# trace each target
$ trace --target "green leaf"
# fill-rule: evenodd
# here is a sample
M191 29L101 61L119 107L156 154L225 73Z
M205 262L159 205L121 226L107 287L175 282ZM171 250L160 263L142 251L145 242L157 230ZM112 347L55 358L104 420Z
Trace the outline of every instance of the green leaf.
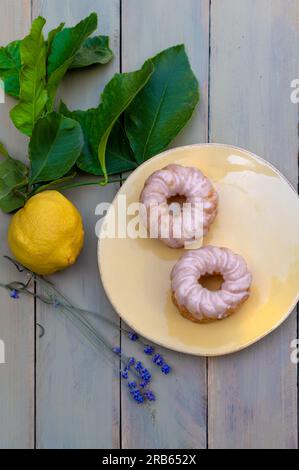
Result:
M52 44L57 34L64 28L65 24L66 23L60 23L60 25L54 29L52 30L48 33L47 46L47 56L49 55L51 50Z
M62 29L61 31L56 34L53 40L48 60L47 74L48 78L48 90L50 102L50 106L52 106L58 85L73 62L78 51L84 42L97 28L97 13L93 13L83 20L74 27Z
M143 89L137 96L125 113L125 128L136 159L140 163L164 150L185 125L190 118L199 100L199 89L198 82L192 71L183 44L164 50L152 59L155 69L151 78Z
M76 163L79 169L85 172L100 176L103 176L103 172L99 161L97 152L93 152L90 143L90 132L93 120L96 118L97 113L97 109L93 108L86 111L70 111L63 102L60 105L60 112L66 116L75 119L81 126L84 137L84 145L80 156ZM134 169L136 166L133 153L130 146L122 125L120 121L117 121L113 128L109 138L106 151L107 173L110 175L116 174Z
M120 119L115 123L112 129L111 133L108 140L106 151L106 159L107 173L110 175L116 174L127 171L131 171L137 167L133 152L131 148L130 144L126 135L124 127ZM100 173L102 176L103 172Z
M148 81L152 74L154 69L151 61L147 61L142 68L143 69L130 73L116 74L106 86L102 95L102 101L98 108L94 118L91 123L90 134L90 139L92 151L98 153L99 160L103 173L105 179L104 184L106 184L108 179L106 164L106 147L111 132L117 120Z
M30 34L21 42L20 48L22 68L20 75L20 103L11 110L11 118L17 128L26 135L31 136L35 124L43 112L48 98L47 92L45 88L46 68L46 44L43 37L42 30L46 22L44 18L39 17L33 22Z
M96 37L88 38L83 44L77 53L73 62L69 68L72 69L87 67L96 64L106 64L111 61L113 57L113 53L109 47L109 37L105 36L98 36Z
M10 157L6 157L6 159L0 162L0 207L4 212L9 213L14 211L24 205L26 198L26 187L28 183L28 168L22 162L15 160Z
M82 148L81 154L77 162L77 167L80 159L83 163L83 166L92 169L94 162L100 167L96 154L93 156L92 151L90 144L89 133L91 126L93 120L97 111L94 107L85 111L77 110L73 111L69 110L65 104L61 101L59 109L59 112L65 116L75 120L80 124L83 133L84 139L84 144ZM83 170L92 173L89 169Z
M15 41L4 47L0 47L0 77L4 82L5 92L10 95L17 98L19 97L19 91L20 87L19 80L19 74L21 69L21 65L20 46L21 41Z
M17 40L4 47L0 47L0 77L4 82L6 93L19 99L20 87L19 75L21 70L21 59L20 48L22 41ZM107 64L113 57L113 53L109 47L109 38L106 36L98 36L96 37L86 39L85 41L74 57L68 69L81 68L96 64ZM62 31L66 23L62 23L57 27L49 32L47 42L47 56L50 54L53 42L58 33Z
M67 174L74 165L80 154L83 144L83 135L80 125L74 120L61 115L53 111L37 122L29 146L29 154L31 163L30 180L30 184L51 181L62 177Z
M109 137L106 150L106 170L108 175L118 174L125 171L129 171L136 168L136 163L134 159L134 155L131 148L124 130L124 128L119 119L114 126ZM89 173L100 176L105 175L99 161L97 154L93 152L89 145L88 150L82 153L77 162L77 166L83 171Z
M10 156L9 155L8 152L6 148L2 142L0 142L0 155L2 155L6 157Z

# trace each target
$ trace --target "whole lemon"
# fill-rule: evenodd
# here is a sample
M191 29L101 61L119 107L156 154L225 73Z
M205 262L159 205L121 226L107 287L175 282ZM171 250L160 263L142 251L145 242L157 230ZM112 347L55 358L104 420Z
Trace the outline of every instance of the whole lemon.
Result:
M32 197L26 202L25 206L16 213L12 218L8 232L8 242L11 250L16 259L26 267L37 274L44 275L48 275L74 264L83 246L84 238L84 230L81 215L73 204L65 197L57 191L49 190L40 193Z

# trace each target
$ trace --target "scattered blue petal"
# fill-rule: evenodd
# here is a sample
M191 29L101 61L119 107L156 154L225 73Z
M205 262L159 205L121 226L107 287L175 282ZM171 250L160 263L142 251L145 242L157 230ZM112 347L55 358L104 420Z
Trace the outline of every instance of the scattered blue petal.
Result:
M129 332L128 335L129 339L134 342L136 342L139 338L137 334L133 332Z
M15 299L19 299L19 295L18 291L14 289L14 290L11 291L10 296L11 298Z
M151 375L146 369L145 373L144 370L141 374L141 378L142 378L144 382L149 383L151 380Z
M153 364L154 362L157 366L162 367L164 363L163 357L159 354L156 354L153 358Z
M145 392L145 397L146 397L148 401L156 401L156 397L152 391L149 390Z
M146 388L148 384L146 382L142 382L141 381L140 386L142 389Z
M130 390L134 390L138 387L137 386L136 382L132 381L134 382L128 382L128 387Z
M144 353L148 355L153 355L154 351L154 348L152 346L148 345L144 348Z
M60 303L55 297L53 300L53 304L54 308L56 308L60 307L61 304Z
M143 370L143 364L139 361L138 361L135 366L135 369L140 372L141 371Z
M121 348L119 347L114 347L112 351L116 354L119 355L121 354Z
M121 377L125 380L127 380L129 375L128 376L128 371L125 369L121 371Z
M163 374L167 375L171 372L171 368L168 364L164 364L161 369L161 370Z
M141 390L133 390L130 392L134 400L139 404L145 403L144 402L144 397L140 391Z
M134 366L136 361L134 357L131 357L128 362L128 366L131 367L129 366Z

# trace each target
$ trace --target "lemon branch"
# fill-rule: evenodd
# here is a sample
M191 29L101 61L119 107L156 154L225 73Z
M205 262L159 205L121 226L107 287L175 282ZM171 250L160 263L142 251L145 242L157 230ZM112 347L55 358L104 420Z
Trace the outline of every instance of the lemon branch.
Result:
M50 185L47 186L47 188L43 186L33 191L33 195L37 194L51 187L51 189L55 189L60 191L65 190L81 187L90 186L102 186L104 181L104 179L102 179L98 181L78 182L74 183L60 186L58 182L55 185L55 181ZM106 184L120 183L124 181L126 179L120 178L112 180L111 180Z

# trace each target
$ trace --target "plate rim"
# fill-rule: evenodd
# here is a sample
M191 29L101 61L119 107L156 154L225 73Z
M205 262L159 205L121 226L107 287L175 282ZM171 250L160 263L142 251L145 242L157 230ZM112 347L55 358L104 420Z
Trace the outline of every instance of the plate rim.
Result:
M223 352L208 353L191 351L187 351L182 347L179 346L174 348L166 345L161 342L154 339L149 335L144 335L144 333L132 326L123 316L118 310L114 304L108 292L106 284L104 280L101 264L101 258L103 250L101 250L100 235L99 233L97 248L97 255L98 265L101 281L106 295L112 307L119 317L133 330L141 336L147 339L151 342L166 349L192 356L201 357L218 357L225 356L239 352L253 345L272 333L283 324L292 313L299 301L299 291L293 304L287 312L273 327L263 334L237 348L228 349L227 351ZM183 149L210 147L218 147L234 149L240 151L245 152L258 161L263 163L274 171L280 178L286 182L299 200L299 195L298 193L292 184L274 165L263 158L250 151L238 146L221 143L200 143L174 147L158 154L145 161L134 170L130 174L122 186L118 190L110 204L113 205L118 196L130 182L130 180L136 171L143 167L147 166L154 159L160 157L160 158L176 150ZM103 224L100 232L103 230Z

